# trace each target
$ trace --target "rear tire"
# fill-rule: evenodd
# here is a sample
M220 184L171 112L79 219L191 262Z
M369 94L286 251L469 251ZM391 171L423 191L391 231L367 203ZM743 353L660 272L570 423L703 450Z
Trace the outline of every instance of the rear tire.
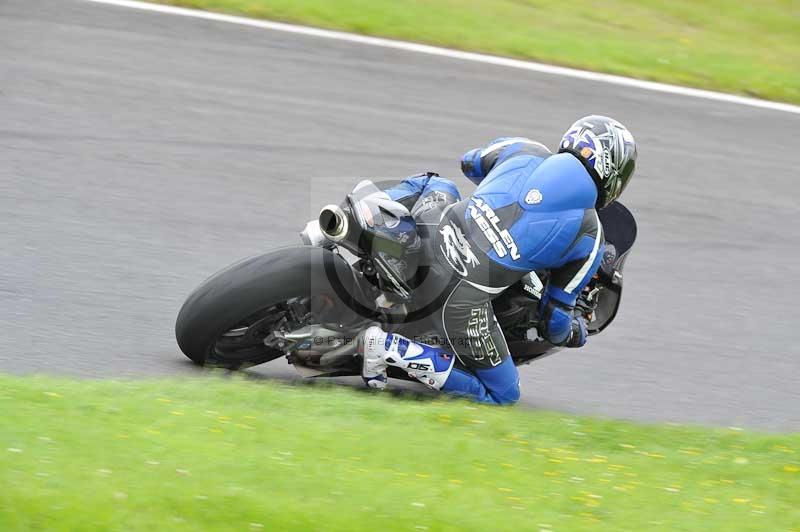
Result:
M344 259L326 249L306 246L282 248L235 263L206 280L189 296L179 312L175 326L176 339L181 350L186 356L199 365L211 364L232 369L264 363L284 355L283 351L263 344L263 340L271 331L272 320L279 312L286 312L287 302L296 298L318 301L322 298L328 305L336 308L335 314L343 319L353 314L338 295L352 294L355 283L352 270ZM326 275L326 263L338 280L338 286L332 286Z

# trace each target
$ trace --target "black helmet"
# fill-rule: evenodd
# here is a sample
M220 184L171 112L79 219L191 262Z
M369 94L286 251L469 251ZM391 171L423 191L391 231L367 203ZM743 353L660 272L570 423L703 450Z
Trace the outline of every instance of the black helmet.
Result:
M597 209L606 207L620 196L634 172L637 155L636 143L630 131L620 123L608 117L596 115L591 115L577 120L562 137L559 152L570 152L583 162L598 187Z

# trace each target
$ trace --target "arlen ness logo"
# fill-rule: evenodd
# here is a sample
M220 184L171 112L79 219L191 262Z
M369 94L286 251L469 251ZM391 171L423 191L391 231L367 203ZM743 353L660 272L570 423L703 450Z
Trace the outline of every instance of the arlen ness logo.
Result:
M508 230L499 226L500 220L491 207L479 198L473 198L473 205L469 205L469 212L471 216L483 233L500 259L510 254L512 260L518 260L520 257L517 246Z

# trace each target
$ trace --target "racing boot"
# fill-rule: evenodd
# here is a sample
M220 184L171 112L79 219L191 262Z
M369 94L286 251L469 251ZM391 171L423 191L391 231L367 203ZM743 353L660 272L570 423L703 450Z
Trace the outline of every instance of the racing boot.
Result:
M379 326L371 326L360 333L357 339L357 352L363 356L362 371L362 377L366 385L371 388L380 389L385 388L388 380L386 370L388 366L384 359L385 351L383 347L385 340L385 334Z
M383 389L387 382L386 370L389 365L401 368L413 378L434 389L438 390L442 388L450 375L454 364L454 356L439 348L416 342L395 333L385 333L380 327L372 326L362 332L359 338L358 350L363 356L362 376L368 387Z

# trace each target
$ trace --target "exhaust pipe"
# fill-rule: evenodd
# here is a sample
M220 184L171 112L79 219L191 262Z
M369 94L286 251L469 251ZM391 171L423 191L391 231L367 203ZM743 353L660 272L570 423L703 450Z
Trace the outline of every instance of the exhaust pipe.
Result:
M336 205L328 205L323 207L318 218L319 226L322 232L327 238L333 242L340 242L346 237L349 227L347 215L342 208Z

